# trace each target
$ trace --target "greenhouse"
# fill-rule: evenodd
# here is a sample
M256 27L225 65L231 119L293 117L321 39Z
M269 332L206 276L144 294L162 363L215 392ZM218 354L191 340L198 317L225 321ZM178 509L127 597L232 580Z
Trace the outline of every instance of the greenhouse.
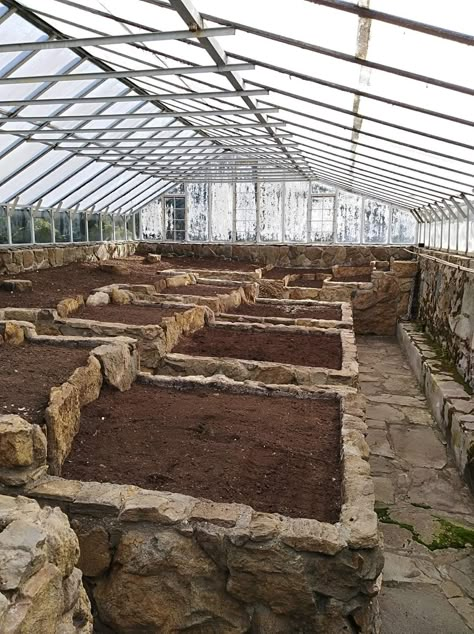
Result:
M470 634L474 627L474 10L471 0L454 0L450 3L400 0L129 0L0 0L0 632L31 634L178 634Z

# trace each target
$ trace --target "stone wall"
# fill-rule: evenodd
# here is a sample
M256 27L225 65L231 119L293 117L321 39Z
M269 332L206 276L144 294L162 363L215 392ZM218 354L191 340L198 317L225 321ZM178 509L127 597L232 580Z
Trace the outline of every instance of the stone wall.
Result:
M75 262L94 262L133 255L137 246L137 242L126 242L120 243L104 242L102 243L71 245L55 245L42 248L38 245L29 247L7 248L0 248L0 275L12 275L24 272L61 266Z
M420 265L421 275L418 299L418 318L430 334L453 361L464 380L474 389L474 271L470 273L434 260L420 257ZM464 267L474 269L474 259L458 256L422 250L426 255L434 255L439 258Z
M150 377L144 374L140 380L181 389L195 389L195 384L208 385L212 389L264 394L272 398L340 398L342 420L343 504L339 523L329 524L309 519L285 517L276 513L262 513L242 504L218 503L175 493L148 491L132 486L80 482L48 477L28 488L28 495L45 504L59 505L66 511L78 536L81 550L80 566L86 578L98 620L117 634L137 634L144 632L240 633L283 634L302 632L328 634L357 631L363 634L376 634L379 630L377 602L383 559L374 509L374 492L368 462L368 448L365 442L364 405L358 392L351 388L324 389L236 384L228 379Z
M267 265L328 268L334 265L359 266L368 266L372 260L387 261L392 257L398 260L405 260L413 258L405 248L392 246L334 245L321 246L277 244L268 245L260 244L198 243L180 243L140 242L136 253L143 254L150 252L166 255L225 258Z
M4 634L92 634L92 619L89 600L82 583L82 572L76 567L79 557L78 539L70 527L66 516L58 508L40 507L36 501L22 497L14 498L0 495L0 631Z
M398 325L398 338L401 346L419 383L424 391L431 411L447 442L453 453L456 464L460 473L474 493L474 400L471 395L455 376L455 371L449 367L436 350L430 337L425 333L421 332L416 324L408 323Z

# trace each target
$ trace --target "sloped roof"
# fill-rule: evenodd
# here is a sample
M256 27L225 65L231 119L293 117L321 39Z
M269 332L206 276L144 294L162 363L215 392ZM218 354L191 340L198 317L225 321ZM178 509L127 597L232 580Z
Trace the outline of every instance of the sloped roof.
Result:
M132 0L126 3L119 0L3 0L0 4L0 202L18 201L22 205L62 206L126 212L151 201L173 183L182 181L287 180L315 179L423 213L457 213L472 201L474 150L474 35L463 31L474 24L474 9L471 0L453 0L449 3L415 3L408 0L370 0L357 3L340 0L228 0L224 3L214 0Z

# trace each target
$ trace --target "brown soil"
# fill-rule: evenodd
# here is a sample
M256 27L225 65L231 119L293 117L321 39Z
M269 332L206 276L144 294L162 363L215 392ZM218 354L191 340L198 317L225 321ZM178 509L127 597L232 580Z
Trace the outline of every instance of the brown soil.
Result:
M70 377L76 368L85 365L90 351L70 347L66 348L52 345L44 345L26 344L19 346L5 344L0 346L0 365L1 369L0 392L0 414L17 414L32 423L42 424L44 412L48 404L51 387L60 385Z
M234 287L199 284L191 284L189 285L181 286L177 287L167 288L162 291L163 294L174 294L196 296L204 296L208 297L231 293L234 290L238 287Z
M108 262L125 270L128 274L115 273L109 270L102 270L98 264L92 263L75 263L61 267L0 277L0 281L4 279L27 279L33 281L33 288L32 292L12 293L0 290L0 307L35 307L54 308L61 299L79 294L86 296L95 288L113 283L128 284L152 284L158 280L157 273L162 270L170 267L161 262L154 264L143 264L143 258L134 256L129 258L113 260Z
M351 282L371 282L371 275L359 275L359 276L331 278L330 282L346 282L344 283Z
M116 323L139 325L154 325L159 324L164 317L172 316L177 313L184 312L187 308L162 308L158 303L151 306L129 305L116 305L111 304L98 307L85 306L71 316L74 318L87 319L98 321Z
M323 287L323 279L305 279L301 278L289 282L287 286L294 287L319 288Z
M327 276L332 274L332 270L330 269L299 268L274 267L274 268L264 273L263 276L266 279L274 279L279 280L288 275L315 274L319 274Z
M252 272L259 268L262 265L223 259L221 258L203 258L181 257L175 257L161 256L164 258L161 262L169 265L168 268L179 269L189 269L222 270L226 270Z
M297 318L341 320L341 309L337 307L322 306L314 307L309 307L297 306L289 304L275 304L257 303L255 304L241 304L238 308L230 310L231 314L246 315L268 317L282 317L294 319Z
M159 489L206 498L218 502L246 503L261 512L276 512L295 517L305 517L333 523L338 521L341 503L340 424L339 404L336 400L309 400L236 394L198 388L187 391L135 384L130 391L120 393L108 387L103 389L101 397L82 411L80 432L75 441L72 452L62 469L65 478L136 485L149 489Z
M201 356L220 357L228 357L249 360L275 362L316 367L322 367L341 370L342 354L341 340L339 334L327 334L320 332L299 333L281 332L256 332L223 328L206 327L183 339L172 352Z

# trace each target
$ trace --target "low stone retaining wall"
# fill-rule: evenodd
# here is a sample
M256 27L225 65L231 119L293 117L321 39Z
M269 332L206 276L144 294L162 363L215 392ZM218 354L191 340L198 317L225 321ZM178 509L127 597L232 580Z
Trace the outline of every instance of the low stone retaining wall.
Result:
M5 415L1 417L0 434L0 446L6 448L0 463L0 484L9 487L20 487L31 481L39 479L48 471L53 474L60 474L62 466L71 449L73 441L79 430L81 408L98 398L103 381L121 391L128 390L136 377L138 369L138 357L136 343L133 339L122 337L86 337L38 335L34 326L28 322L0 321L0 344L21 346L25 341L38 345L45 344L58 346L58 352L69 347L81 347L92 349L86 365L77 368L64 384L51 389L48 405L45 411L45 428L30 423L17 415ZM12 454L8 460L7 453Z
M423 388L433 415L439 426L443 432L454 455L456 464L461 475L467 482L474 494L474 399L472 394L446 365L446 361L434 347L429 337L425 334L415 324L400 323L398 327L398 338L419 383Z
M220 269L202 269L197 266L195 267L188 267L184 270L199 277L223 279L242 281L249 281L260 280L265 269L260 267L255 267L254 271L240 271ZM167 269L162 272L165 274L171 273L175 274L182 273L183 269Z
M89 600L82 584L82 572L76 567L79 557L78 539L70 527L67 517L58 508L40 507L36 501L22 497L16 498L0 495L0 592L0 631L4 634L31 634L92 634L92 618Z
M340 370L321 367L299 366L277 362L258 361L226 357L211 357L173 353L163 356L157 371L158 375L185 376L194 376L199 375L208 377L220 374L237 381L257 381L267 384L291 384L303 386L326 385L343 385L358 386L359 367L357 360L357 349L353 332L349 330L337 329L319 329L300 326L287 326L269 324L221 322L216 320L209 326L215 329L219 328L241 331L243 338L247 332L293 333L312 334L320 332L327 336L336 334L340 337L342 348L342 361Z
M110 259L127 257L135 253L138 243L134 242L102 242L104 243L55 245L45 247L37 246L0 248L0 275L15 274L53 267L58 267L76 262L96 262Z
M355 333L360 334L392 335L396 333L397 320L408 317L410 303L414 290L414 285L419 263L415 261L399 261L391 260L389 271L377 270L372 270L371 282L342 282L334 280L324 280L322 288L289 287L285 289L286 296L292 299L312 299L324 301L333 301L352 302Z
M176 308L177 312L172 316L165 317L159 320L160 324L136 325L76 318L73 313L71 317L61 318L54 309L0 309L0 319L9 320L14 319L32 323L39 334L52 336L77 337L126 337L137 341L141 367L152 368L157 366L162 356L173 349L183 335L190 334L203 327L213 318L213 313L205 306L175 302L162 302L159 307L170 308ZM143 301L135 303L141 305L156 305Z
M463 377L474 389L474 271L470 273L444 263L420 257L420 281L418 318L441 346L445 349ZM469 268L474 270L474 259L440 252L425 250L419 250L423 254L437 257L447 262Z
M214 320L222 321L256 323L280 325L288 325L321 328L342 328L353 329L352 308L350 302L327 302L307 300L288 300L284 299L280 300L261 298L256 298L256 305L297 307L308 308L316 308L324 306L339 308L341 312L341 320L318 319L298 317L294 318L262 316L244 315L228 313L229 314L221 313L216 315Z
M222 634L229 632L271 634L302 631L332 634L356 630L364 634L376 634L379 630L377 597L383 560L374 505L374 491L368 463L368 448L365 441L364 402L357 390L349 388L303 390L297 387L245 385L225 379L151 377L141 374L138 379L149 384L187 390L202 386L221 391L263 395L273 398L337 398L340 403L343 471L343 504L339 522L332 524L259 512L246 505L217 503L174 493L142 490L136 487L72 481L49 476L25 489L28 495L45 504L60 506L68 515L79 538L81 553L80 567L89 581L93 599L101 621L118 634L134 634L171 629L175 632L201 631Z
M371 261L387 261L393 258L397 260L408 260L415 256L410 255L404 247L386 246L352 245L328 245L321 246L302 244L289 245L285 244L242 244L220 243L174 243L143 241L138 246L137 253L142 254L151 253L161 253L164 257L168 255L210 258L214 257L255 263L265 265L328 268L334 265L358 266L369 265Z

